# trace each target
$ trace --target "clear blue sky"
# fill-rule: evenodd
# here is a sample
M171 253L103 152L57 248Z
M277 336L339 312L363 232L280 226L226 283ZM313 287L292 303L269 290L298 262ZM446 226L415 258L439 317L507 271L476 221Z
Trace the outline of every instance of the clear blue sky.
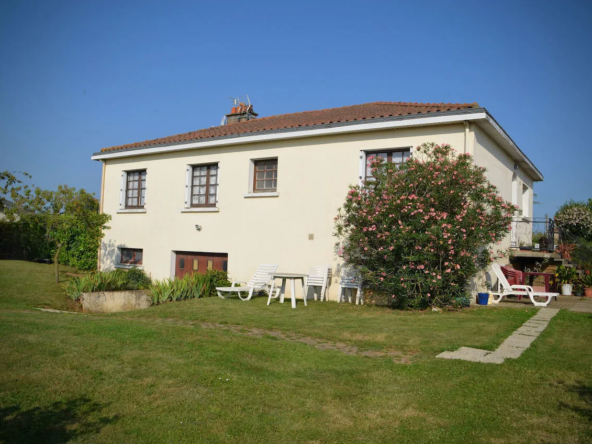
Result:
M592 2L549 1L403 1L223 2L124 0L114 1L0 0L0 170L23 170L33 174L34 183L47 189L65 183L100 194L100 163L89 160L92 153L104 147L171 135L217 125L230 106L229 96L248 94L260 116L349 105L374 101L477 102L488 109L547 178L534 188L542 205L535 207L536 215L552 214L564 200L592 198L592 153L590 131L592 124Z

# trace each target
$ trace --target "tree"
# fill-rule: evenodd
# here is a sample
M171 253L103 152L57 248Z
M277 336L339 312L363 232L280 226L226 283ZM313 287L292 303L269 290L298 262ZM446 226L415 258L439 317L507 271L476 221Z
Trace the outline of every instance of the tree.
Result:
M0 211L4 212L12 203L6 196L12 197L13 199L22 192L25 193L31 188L26 185L21 185L23 181L16 177L15 173L7 171L0 171ZM23 171L21 174L27 178L31 178L31 175Z
M59 185L57 191L44 190L38 187L33 188L22 184L11 173L3 172L1 177L7 177L6 183L0 190L4 194L9 195L14 204L5 209L7 218L13 221L19 218L36 218L40 224L44 227L46 239L57 247L54 254L55 274L56 282L59 282L59 259L62 248L71 240L72 236L82 233L97 241L102 238L104 229L108 229L106 223L111 219L110 215L99 213L99 202L93 195L82 189Z
M336 219L337 252L348 263L360 268L367 283L373 288L388 294L394 306L405 308L410 307L443 306L453 304L466 294L469 282L478 272L484 270L497 254L489 247L499 242L509 233L512 215L517 209L498 195L496 187L487 180L484 168L476 166L468 154L457 155L449 145L437 145L430 143L416 148L411 159L403 164L384 163L382 158L369 156L373 178L360 185L352 186Z

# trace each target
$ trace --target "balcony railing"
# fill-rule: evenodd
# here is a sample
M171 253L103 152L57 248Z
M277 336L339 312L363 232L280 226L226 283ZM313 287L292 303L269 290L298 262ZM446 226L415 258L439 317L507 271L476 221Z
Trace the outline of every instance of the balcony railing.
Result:
M539 244L539 251L550 252L554 252L559 239L559 232L556 228L553 219L549 218L524 218L520 217L514 219L512 223L511 240L511 248L518 248L522 246L532 247L536 251L533 244Z

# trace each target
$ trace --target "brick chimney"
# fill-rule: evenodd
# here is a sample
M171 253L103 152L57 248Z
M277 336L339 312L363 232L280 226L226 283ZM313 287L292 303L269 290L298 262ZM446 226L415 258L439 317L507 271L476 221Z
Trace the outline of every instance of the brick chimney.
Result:
M230 113L226 115L226 124L236 123L244 121L256 119L258 114L254 112L253 107L254 106L250 104L248 105L241 103L237 106L233 106Z

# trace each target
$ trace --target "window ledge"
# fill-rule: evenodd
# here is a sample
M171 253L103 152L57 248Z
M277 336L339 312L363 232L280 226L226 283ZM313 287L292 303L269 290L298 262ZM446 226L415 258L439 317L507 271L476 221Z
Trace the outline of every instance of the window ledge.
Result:
M201 213L214 212L218 212L221 210L217 207L196 207L194 208L185 208L181 210L181 213Z
M113 267L120 269L129 269L136 268L143 269L143 265L125 264L117 264Z
M145 208L141 209L120 209L116 212L117 214L128 213L145 213L147 212Z
M249 198L268 197L279 197L279 192L259 192L255 193L248 193L244 195L245 198Z

